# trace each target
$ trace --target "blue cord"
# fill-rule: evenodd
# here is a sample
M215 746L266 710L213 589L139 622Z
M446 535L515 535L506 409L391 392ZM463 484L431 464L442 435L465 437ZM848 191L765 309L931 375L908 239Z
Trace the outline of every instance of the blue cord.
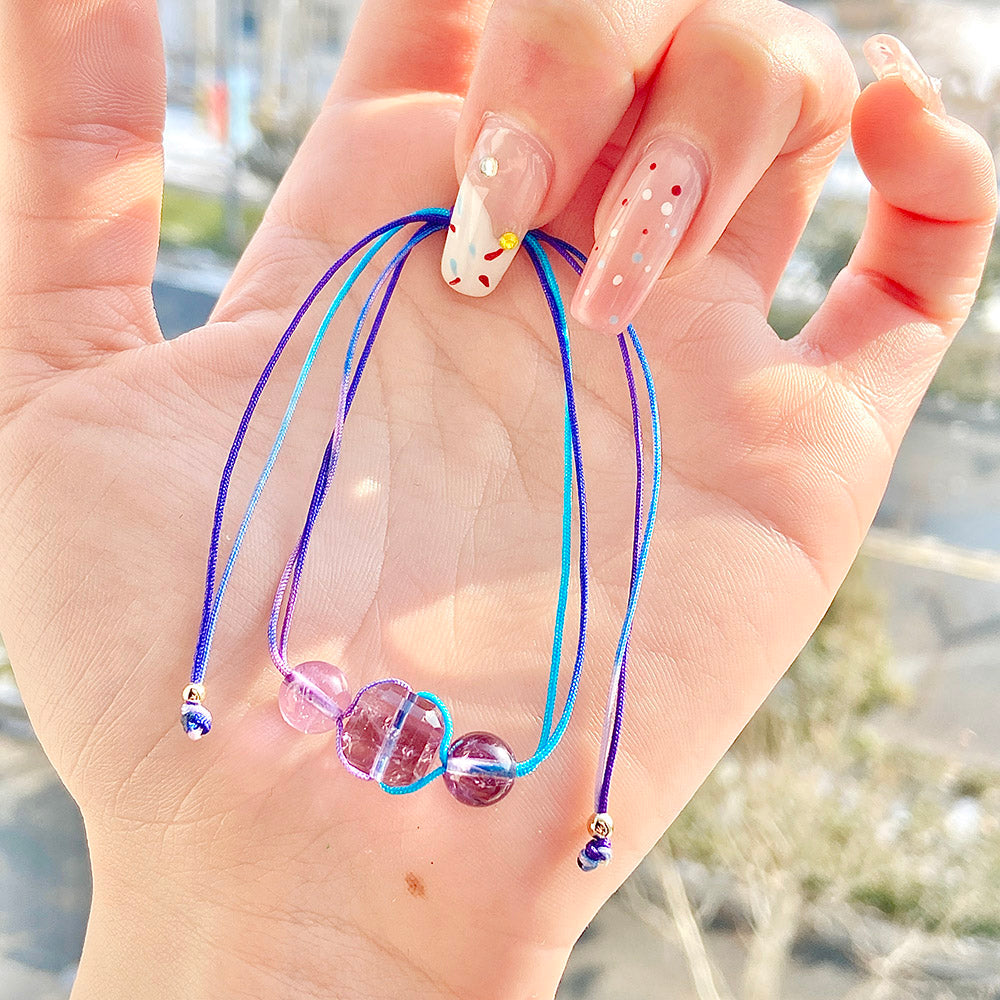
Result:
M548 242L575 267L587 258L568 243L540 232L526 234L523 244L537 272L556 331L565 384L561 566L548 685L539 741L534 755L516 765L517 776L529 774L555 750L567 728L576 700L584 657L588 611L588 521L581 449L572 374L572 359L563 300L548 257L540 241ZM306 309L338 266L373 239L377 238L348 276L323 319L304 362L270 454L250 498L217 590L212 595L210 562L208 597L214 597L200 635L191 681L202 679L224 594L253 514L282 446L308 376L337 309L371 260L404 226L417 221L424 223L378 277L357 319L345 354L344 385L350 376L359 337L377 291L393 275L353 375L337 421L341 432L395 283L413 247L447 224L451 214L442 209L428 209L396 220L379 229L349 251L327 274L304 305ZM660 427L652 376L634 328L629 326L629 336L643 371L652 414L654 463L651 502L615 659L616 669L625 655L650 542L659 491L661 454ZM574 478L579 512L580 631L570 682L559 718L555 719L572 561L572 518ZM339 454L332 437L321 468L295 563L293 590L304 562L309 535L334 475ZM444 773L453 729L452 717L441 699L429 692L417 692L441 710L445 734L439 751L442 765L410 785L393 787L381 785L386 792L397 795L416 791ZM288 336L305 310L301 310L264 371L241 425L220 489L219 522L232 467L256 401Z
M222 600L252 516L281 448L304 385L333 316L360 275L381 247L401 229L412 221L439 220L445 225L450 215L446 210L431 208L395 220L376 230L354 246L325 273L286 331L258 381L236 436L221 480L208 567L205 606L192 669L191 682L197 683L203 680ZM213 582L216 553L230 477L248 425L262 391L272 374L274 365L308 307L337 270L362 248L377 237L377 242L365 254L349 275L331 305L315 337L291 398L273 447L248 503L223 574L213 598Z

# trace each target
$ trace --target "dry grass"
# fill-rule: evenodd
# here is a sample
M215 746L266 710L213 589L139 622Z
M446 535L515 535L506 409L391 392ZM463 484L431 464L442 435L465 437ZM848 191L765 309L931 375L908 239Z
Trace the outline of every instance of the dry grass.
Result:
M860 916L873 913L913 932L921 943L932 935L1000 935L1000 777L987 769L972 769L887 744L877 736L871 718L883 706L903 703L908 695L890 679L882 604L857 564L812 640L732 749L671 828L661 850L731 874L743 893L752 933L740 996L744 1000L775 1000L783 995L781 985L805 907L849 909ZM891 996L892 956L873 954L868 965L881 995Z

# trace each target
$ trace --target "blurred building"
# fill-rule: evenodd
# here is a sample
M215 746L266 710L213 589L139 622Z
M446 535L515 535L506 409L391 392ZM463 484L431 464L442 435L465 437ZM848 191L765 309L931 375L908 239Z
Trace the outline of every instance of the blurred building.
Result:
M169 102L190 107L205 104L220 85L244 86L249 93L238 96L251 104L256 126L264 131L294 129L315 115L338 65L362 0L158 0L168 67Z

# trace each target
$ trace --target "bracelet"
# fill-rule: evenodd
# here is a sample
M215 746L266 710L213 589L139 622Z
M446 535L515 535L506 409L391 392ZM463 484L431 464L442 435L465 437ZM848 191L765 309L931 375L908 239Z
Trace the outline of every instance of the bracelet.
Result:
M579 273L586 258L571 244L538 230L527 233L522 243L533 265L547 303L558 340L565 389L561 561L548 683L540 736L534 753L520 762L502 737L476 730L453 740L453 722L445 703L431 692L415 691L400 678L379 679L361 688L352 699L344 673L334 664L311 659L290 667L288 657L289 634L312 532L335 475L350 410L397 283L414 248L449 225L449 212L431 207L400 217L365 235L327 270L301 305L263 369L243 413L220 479L209 549L201 624L196 642L190 680L183 693L181 726L193 740L209 733L213 717L205 705L205 673L223 600L246 534L285 439L305 383L340 304L379 251L409 227L417 227L376 278L356 320L346 350L335 422L321 460L301 533L279 577L267 630L271 658L282 679L277 702L287 724L304 733L336 732L336 749L347 771L396 795L414 792L440 777L457 801L473 806L492 805L506 796L518 778L530 774L556 749L572 717L585 657L588 610L588 527L586 493L569 337L564 307L545 245ZM617 337L630 397L635 448L635 508L630 587L609 688L588 841L577 859L581 870L592 870L611 859L612 822L608 809L611 780L622 731L630 637L656 515L660 481L660 429L652 375L634 328L630 325ZM320 323L295 384L269 454L251 494L221 575L216 583L222 527L232 475L256 407L282 353L316 299L339 271L360 254ZM574 499L577 529L577 566L579 578L579 625L575 657L560 712L556 715L572 563ZM645 463L633 353L641 369L649 407L652 436L652 468L648 506L644 507ZM517 237L505 232L491 254L516 250ZM362 333L381 292L361 354L356 353Z

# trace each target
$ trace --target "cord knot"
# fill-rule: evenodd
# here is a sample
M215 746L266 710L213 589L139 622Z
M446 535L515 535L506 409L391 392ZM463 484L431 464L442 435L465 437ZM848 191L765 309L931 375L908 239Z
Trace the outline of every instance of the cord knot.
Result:
M612 849L610 839L603 837L593 837L581 851L577 859L579 868L584 871L593 871L602 864L610 863L612 856Z
M182 707L180 716L183 729L192 740L200 739L210 731L212 723L212 716L206 707L199 702L193 701L186 701Z

